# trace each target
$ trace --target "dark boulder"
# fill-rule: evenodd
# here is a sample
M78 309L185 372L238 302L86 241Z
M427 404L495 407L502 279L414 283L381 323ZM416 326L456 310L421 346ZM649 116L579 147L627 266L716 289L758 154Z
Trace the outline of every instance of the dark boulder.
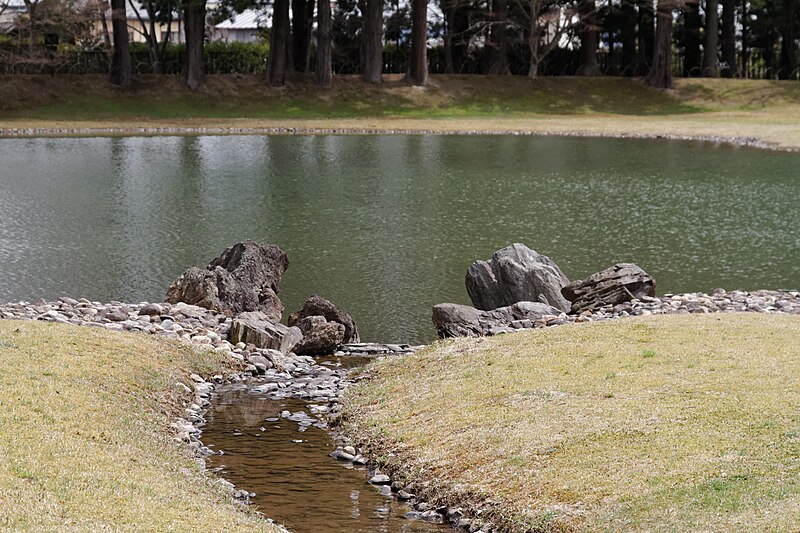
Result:
M561 289L570 282L555 262L548 257L533 250L522 244L516 243L495 252L489 261L477 261L470 266L465 279L467 291L475 307L480 310L490 310L524 301L545 303L566 312L570 309L569 302L562 296Z
M240 314L233 320L230 331L230 343L235 344L241 342L254 345L259 348L278 350L287 355L303 338L301 331L295 327L289 327L271 320L265 313L257 312L245 312Z
M340 309L331 302L317 295L312 295L305 303L302 309L290 315L288 321L289 326L295 325L303 318L314 316L322 316L329 322L335 322L344 325L344 338L343 343L356 343L361 342L356 324L352 317L346 312Z
M433 309L433 322L440 338L467 336L469 337L491 335L518 329L533 328L538 321L544 326L544 319L553 319L562 313L559 309L543 303L523 301L507 306L488 311L479 310L469 306L449 303L435 305Z
M644 297L654 297L656 284L654 279L638 266L631 263L621 263L600 272L594 274L583 280L577 280L562 289L562 293L566 299L572 302L571 313L575 314L609 305L615 305Z
M253 241L245 241L230 246L218 257L212 260L205 269L194 267L187 270L171 284L167 292L166 301L173 304L179 302L196 305L232 316L243 312L256 311L266 313L271 320L279 321L283 311L283 306L278 297L280 280L289 263L287 255L278 246L257 243Z
M338 347L342 345L345 335L345 326L337 322L330 322L323 316L314 315L303 318L297 321L295 325L299 328L303 335L303 339L294 348L295 353L302 355L329 355L335 352Z

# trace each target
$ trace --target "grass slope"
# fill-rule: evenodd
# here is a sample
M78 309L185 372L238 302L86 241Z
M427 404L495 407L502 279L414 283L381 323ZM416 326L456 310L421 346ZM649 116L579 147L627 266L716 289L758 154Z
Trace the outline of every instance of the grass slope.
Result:
M449 501L467 501L491 514L510 531L798 531L800 511L800 317L756 314L728 314L654 317L574 325L489 338L445 341L413 357L387 360L374 366L375 378L347 392L344 419L345 430L365 442L393 469L422 481L419 490Z
M0 525L0 530L25 531L185 531L278 530L254 514L233 503L212 479L206 476L185 448L172 441L170 424L181 411L176 381L188 382L188 372L212 373L225 367L220 355L210 352L199 354L186 347L139 335L43 323L0 320Z
M402 81L402 76L386 76L382 87L366 86L355 77L338 77L332 89L320 89L304 78L293 79L284 89L268 88L258 76L210 76L207 85L195 94L187 90L176 77L139 76L132 90L124 91L111 87L104 76L0 76L0 128L225 127L245 128L278 127L390 130L428 130L452 132L477 130L620 135L753 137L780 147L800 148L800 83L784 81L677 79L674 91L652 90L634 79L612 78L540 78L445 75L434 75L428 88L411 87Z

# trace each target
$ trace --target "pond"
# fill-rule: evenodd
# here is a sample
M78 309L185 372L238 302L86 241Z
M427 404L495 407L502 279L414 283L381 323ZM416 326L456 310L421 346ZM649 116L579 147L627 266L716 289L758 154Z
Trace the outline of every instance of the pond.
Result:
M161 301L170 282L190 265L203 265L234 241L252 239L280 244L292 260L280 292L288 313L298 309L309 294L319 293L353 314L365 339L386 342L424 342L435 336L429 317L432 305L447 301L468 303L463 279L469 264L512 242L521 242L553 258L570 278L581 278L623 260L637 263L657 279L659 293L725 289L790 288L800 287L799 155L694 142L510 136L230 136L0 139L0 301L50 299L65 295L101 300Z

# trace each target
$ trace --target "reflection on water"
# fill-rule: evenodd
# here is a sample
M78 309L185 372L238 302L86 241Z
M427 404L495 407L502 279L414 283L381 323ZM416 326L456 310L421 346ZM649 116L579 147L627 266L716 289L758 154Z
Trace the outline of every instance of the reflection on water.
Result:
M298 424L280 417L283 410L308 412L307 403L300 400L269 400L250 392L244 385L217 387L202 436L203 443L216 450L223 450L225 454L208 457L208 468L221 468L221 474L240 488L257 493L252 501L263 513L297 532L371 532L402 533L448 531L449 527L403 518L411 507L380 494L377 488L368 484L366 470L341 463L327 455L335 448L327 431L311 426L303 432L298 431Z
M341 305L355 317L364 338L377 341L420 342L433 338L430 307L443 301L468 302L462 279L470 262L514 241L523 242L555 259L569 277L582 277L621 261L634 261L656 277L660 293L729 288L797 288L800 284L799 155L672 141L506 137L410 136L319 136L152 137L0 140L0 301L67 295L103 300L160 300L171 280L190 265L202 265L231 243L248 238L277 243L287 250L291 261L280 293L288 311L296 311L313 291Z

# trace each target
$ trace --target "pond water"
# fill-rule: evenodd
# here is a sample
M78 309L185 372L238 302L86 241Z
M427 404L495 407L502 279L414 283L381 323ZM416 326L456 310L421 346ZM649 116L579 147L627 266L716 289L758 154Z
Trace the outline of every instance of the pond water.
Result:
M522 242L554 259L570 278L580 278L621 261L635 262L657 278L659 293L715 289L797 288L800 284L800 155L688 142L501 136L250 136L0 139L0 300L54 299L63 295L101 300L161 301L169 283L187 267L204 264L231 243L248 238L280 244L292 260L280 292L288 313L299 308L310 293L319 293L352 313L365 339L390 342L422 342L435 337L430 318L431 305L447 301L469 303L462 279L470 263L512 242Z

